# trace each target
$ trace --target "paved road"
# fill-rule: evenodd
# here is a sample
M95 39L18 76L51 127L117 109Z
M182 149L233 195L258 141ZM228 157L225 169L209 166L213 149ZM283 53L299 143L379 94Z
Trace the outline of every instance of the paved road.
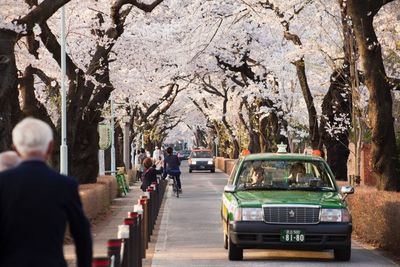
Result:
M186 266L280 266L374 266L399 266L390 260L372 251L366 250L353 243L352 258L350 262L343 263L332 261L333 253L329 251L321 252L258 250L244 250L244 260L240 262L231 262L227 260L227 252L223 247L222 236L222 229L220 221L220 203L221 193L226 182L227 176L219 171L214 174L203 172L188 173L184 164L182 177L183 187L183 195L178 199L171 195L171 190L167 193L167 197L159 223L157 227L158 231L153 238L153 257L145 261L145 266Z

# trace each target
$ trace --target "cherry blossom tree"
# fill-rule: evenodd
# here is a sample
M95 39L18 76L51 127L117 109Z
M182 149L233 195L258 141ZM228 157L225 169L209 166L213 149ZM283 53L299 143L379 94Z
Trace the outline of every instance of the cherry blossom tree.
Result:
M90 51L82 57L82 62L86 57L86 63L82 66L73 58L74 54L71 50L67 55L67 76L69 80L67 117L68 123L68 134L70 174L79 178L80 182L86 183L96 181L98 169L97 153L98 149L98 139L97 126L101 119L101 109L108 100L114 87L110 79L110 59L115 43L123 33L127 18L133 7L149 13L164 0L156 0L149 3L133 0L118 0L111 5L106 5L106 1L94 5L95 9L108 7L110 20L106 22L105 12L100 10L94 11L95 17L90 28L93 38L89 44L93 45ZM11 23L23 27L22 33L26 32L28 50L30 54L38 58L41 54L39 42L36 37L40 38L42 44L58 64L61 66L60 45L52 29L49 25L51 16L62 6L69 1L44 1L40 4L36 1L26 1L33 9L27 15ZM26 69L24 83L31 83L23 88L25 97L23 110L29 110L30 114L48 122L52 122L48 110L39 105L35 98L32 74L32 69ZM59 122L50 123L58 135L60 129ZM53 165L58 166L57 148L54 152ZM74 15L78 18L81 14L76 10ZM17 39L10 38L15 46ZM58 148L59 137L54 147ZM17 71L14 67L14 76ZM72 10L77 6L71 6ZM13 36L17 36L15 30ZM82 52L77 49L76 53ZM81 43L78 38L76 42ZM10 29L6 29L8 34Z
M374 18L381 8L392 1L366 1L348 0L342 4L347 6L348 13L352 21L363 70L365 74L365 83L369 91L369 120L372 131L372 168L373 172L377 178L378 183L377 188L383 190L400 190L400 185L396 171L396 145L392 109L392 101L391 90L393 86L387 76L383 60L381 46L378 40L373 23Z

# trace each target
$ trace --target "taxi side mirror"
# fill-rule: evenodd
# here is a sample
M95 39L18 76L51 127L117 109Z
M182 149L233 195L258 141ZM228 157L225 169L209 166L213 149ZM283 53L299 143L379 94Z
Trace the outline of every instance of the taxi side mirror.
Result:
M344 194L353 194L354 192L354 187L347 185L349 186L342 186L341 189L341 193Z
M340 193L344 195L343 200L345 200L349 194L353 194L354 192L354 187L352 186L346 185L348 186L342 186L340 191L342 192Z
M228 193L232 193L236 191L235 189L236 189L235 185L226 185L224 188L224 192Z

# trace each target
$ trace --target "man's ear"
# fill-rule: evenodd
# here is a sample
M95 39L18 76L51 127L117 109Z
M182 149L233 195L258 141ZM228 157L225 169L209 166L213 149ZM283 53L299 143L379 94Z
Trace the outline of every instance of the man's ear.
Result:
M46 160L48 160L52 157L51 156L53 149L54 142L52 141L50 142L49 143L46 153Z

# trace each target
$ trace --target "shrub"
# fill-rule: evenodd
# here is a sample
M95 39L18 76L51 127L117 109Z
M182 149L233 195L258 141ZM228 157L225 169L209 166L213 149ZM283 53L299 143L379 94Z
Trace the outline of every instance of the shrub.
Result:
M378 191L374 188L366 187L358 187L354 195L349 196L348 201L352 213L353 223L353 232L357 238L372 244L378 247L392 252L397 255L400 255L400 193L396 192L392 192Z

